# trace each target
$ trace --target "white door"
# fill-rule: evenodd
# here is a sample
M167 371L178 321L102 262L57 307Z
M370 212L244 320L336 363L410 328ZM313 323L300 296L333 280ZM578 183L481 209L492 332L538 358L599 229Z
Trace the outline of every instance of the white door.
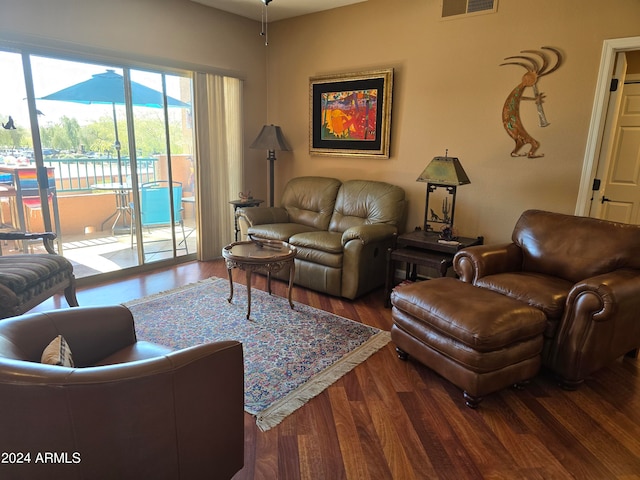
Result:
M611 196L606 190L608 183L629 183L629 181L620 181L621 167L611 167L614 141L618 141L616 120L619 116L620 88L615 92L610 91L612 77L620 79L620 85L626 80L640 80L632 76L640 74L640 36L632 37L604 40L593 108L585 152L585 156L575 211L576 215L604 218L605 205L609 216L619 218L628 216L613 212L619 208L613 208L606 199L612 199L616 202L625 202ZM622 141L627 148L630 138L628 134ZM631 182L637 186L637 174L635 179ZM601 203L604 196L605 202Z
M608 164L606 176L602 179L603 187L593 201L600 203L600 208L595 209L599 218L627 223L640 224L640 83L626 83L622 89L617 118L612 136L611 155Z

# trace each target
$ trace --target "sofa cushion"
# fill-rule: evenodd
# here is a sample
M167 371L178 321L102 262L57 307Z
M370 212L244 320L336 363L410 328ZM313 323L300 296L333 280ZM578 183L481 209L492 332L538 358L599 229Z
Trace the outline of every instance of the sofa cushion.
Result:
M289 243L297 247L314 249L332 253L342 253L343 249L341 240L342 236L339 232L317 231L315 232L311 232L301 233L294 235L290 238Z
M296 256L296 260L305 261L316 266L328 267L342 271L344 255L341 253L330 253L310 248L295 247L297 248ZM300 263L296 263L296 275L298 275Z
M405 206L405 197L404 190L397 186L382 182L363 180L351 180L343 183L336 198L335 207L329 226L330 231L343 232L351 227L366 224L388 223L396 226L402 218Z
M304 232L313 232L317 230L310 226L294 223L278 223L274 224L256 225L248 228L248 233L256 237L274 240L278 240L288 242L291 237Z
M288 212L290 222L301 224L321 230L327 230L333 213L337 194L341 184L338 179L323 177L298 177L289 181L284 190L281 204Z
M513 242L523 250L523 270L531 271L559 277L574 283L587 278L622 268L640 269L640 226L618 223L589 218L535 210L528 210L522 214L515 227L512 236Z
M0 284L14 292L20 304L27 303L30 299L39 295L44 291L56 285L66 282L73 274L73 267L69 260L62 256L47 254L22 254L20 255L0 256L0 268L2 272L0 279Z
M337 232L318 231L320 232L313 232L302 233L292 236L289 243L297 248L296 257L298 259L303 260L322 265L335 268L341 268L343 261L343 250L341 240L342 235Z
M541 310L551 319L558 319L562 316L569 292L573 286L572 283L557 277L531 272L511 272L485 276L478 279L474 285L492 290L528 304Z

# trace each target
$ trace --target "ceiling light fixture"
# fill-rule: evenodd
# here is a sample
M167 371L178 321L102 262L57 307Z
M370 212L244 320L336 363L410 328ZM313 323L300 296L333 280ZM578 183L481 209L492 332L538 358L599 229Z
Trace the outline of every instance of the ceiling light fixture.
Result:
M260 35L265 37L265 46L269 45L268 44L268 4L273 0L262 0L263 5L262 12L262 20L261 31Z

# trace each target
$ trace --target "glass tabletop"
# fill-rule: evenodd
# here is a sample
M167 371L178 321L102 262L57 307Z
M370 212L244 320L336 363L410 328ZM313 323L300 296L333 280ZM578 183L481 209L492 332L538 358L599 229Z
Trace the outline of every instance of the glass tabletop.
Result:
M294 247L287 243L282 241L268 240L259 240L257 241L242 241L233 243L224 247L222 253L224 258L236 260L252 262L282 261L295 256L296 251Z

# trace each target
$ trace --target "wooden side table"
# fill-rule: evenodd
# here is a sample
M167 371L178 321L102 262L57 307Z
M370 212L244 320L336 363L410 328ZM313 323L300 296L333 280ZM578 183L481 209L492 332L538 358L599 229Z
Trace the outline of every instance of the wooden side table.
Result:
M265 200L257 199L251 199L243 200L237 199L239 200L233 200L228 202L234 207L234 217L235 239L236 243L238 240L238 236L239 230L236 212L238 208L259 206Z
M263 272L267 274L268 293L271 294L271 272L277 272L286 267L290 268L288 291L288 301L292 310L294 306L291 298L295 268L294 260L296 251L294 247L285 242L273 240L261 240L259 241L242 241L233 243L224 247L221 252L227 266L230 289L230 293L227 299L230 304L234 293L233 288L232 269L237 268L245 271L246 276L247 300L247 313L246 318L250 319L251 307L251 280L253 271Z
M403 234L397 237L395 247L389 249L387 253L387 272L385 298L385 306L390 307L390 295L394 285L395 261L401 261L406 263L406 280L416 281L417 275L417 266L421 265L437 269L441 277L446 276L448 269L453 265L453 258L458 250L471 246L482 244L484 239L480 236L475 238L465 237L458 237L455 242L444 243L440 242L439 235L434 232L426 232L422 230L417 230L412 232Z

